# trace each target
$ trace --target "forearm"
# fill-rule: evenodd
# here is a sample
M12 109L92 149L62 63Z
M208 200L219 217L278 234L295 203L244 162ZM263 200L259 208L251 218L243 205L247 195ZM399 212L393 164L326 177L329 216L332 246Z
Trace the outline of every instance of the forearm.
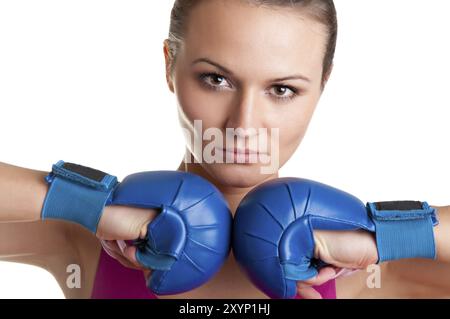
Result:
M437 260L446 263L450 263L450 205L445 207L437 207L437 214L439 221L439 225L435 227L434 231L437 253Z
M0 223L9 222L34 221L40 220L40 216L47 189L47 185L45 181L45 176L49 173L18 167L0 162Z

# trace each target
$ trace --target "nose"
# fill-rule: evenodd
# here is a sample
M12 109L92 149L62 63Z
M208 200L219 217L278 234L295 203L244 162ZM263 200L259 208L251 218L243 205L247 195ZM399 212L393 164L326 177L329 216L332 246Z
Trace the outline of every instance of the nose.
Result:
M241 138L248 138L257 135L256 131L261 127L260 119L262 111L258 106L259 97L256 91L250 88L241 91L238 95L237 93L235 99L233 102L233 107L230 108L230 113L226 125L227 128L239 129L236 133L237 136Z

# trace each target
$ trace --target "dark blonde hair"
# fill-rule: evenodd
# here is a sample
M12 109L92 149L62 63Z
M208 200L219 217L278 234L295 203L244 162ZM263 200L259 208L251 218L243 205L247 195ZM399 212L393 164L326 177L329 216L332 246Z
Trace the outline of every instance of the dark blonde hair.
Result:
M323 64L323 68L322 87L323 87L333 64L336 46L338 30L337 15L333 0L241 0L255 5L302 8L308 15L325 26L328 34L327 42ZM171 14L170 27L168 41L169 52L172 58L171 72L175 63L177 54L182 43L184 35L183 31L186 30L186 25L190 11L195 6L204 0L176 0L172 9Z

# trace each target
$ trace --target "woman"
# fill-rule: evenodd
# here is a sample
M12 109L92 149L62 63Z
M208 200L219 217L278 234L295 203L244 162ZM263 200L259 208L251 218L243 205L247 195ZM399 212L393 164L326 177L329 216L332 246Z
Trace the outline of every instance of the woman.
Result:
M187 137L199 136L193 121L202 120L202 129L219 128L228 142L227 128L242 128L236 139L246 143L260 136L251 129L267 128L270 136L272 127L279 129L278 150L278 168L286 163L301 143L332 70L337 33L336 14L332 0L207 0L178 0L173 7L169 38L164 43L167 84L178 100L179 118ZM23 169L7 165L0 166L0 259L37 265L50 271L58 281L67 298L154 297L146 291L143 271L147 278L151 272L141 269L134 256L135 248L119 240L138 238L156 215L155 211L116 207L106 207L96 237L74 224L53 221L39 222L39 215L47 188L43 180L46 173ZM381 264L382 279L381 288L371 289L367 284L368 273L362 271L336 278L338 267L363 269L376 262L376 245L371 235L363 232L334 233L330 232L316 232L317 254L335 266L323 268L315 279L298 283L298 295L304 298L359 298L450 297L450 282L442 279L450 277L450 248L448 242L450 208L444 207L438 209L440 225L435 229L439 256L437 261L411 260ZM251 189L265 181L278 177L278 169L268 174L261 174L262 162L250 163L248 143L243 150L219 149L223 156L245 157L244 163L209 163L201 159L207 143L203 141L202 148L195 148L187 139L187 155L178 169L205 177L222 191L233 214L241 200ZM183 294L158 298L268 298L254 287L240 270L232 254L219 273L205 285ZM80 289L69 289L66 284L67 277L66 266L70 264L78 264L83 271ZM11 224L12 221L36 221Z

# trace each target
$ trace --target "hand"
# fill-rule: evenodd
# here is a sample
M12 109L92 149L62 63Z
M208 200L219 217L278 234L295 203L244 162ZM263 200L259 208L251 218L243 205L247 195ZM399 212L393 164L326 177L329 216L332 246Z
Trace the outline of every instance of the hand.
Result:
M323 261L330 265L321 269L316 277L305 281L297 281L297 291L300 296L305 299L321 299L320 294L311 286L317 286L323 284L337 276L339 271L343 268L352 269L364 269L369 265L377 263L378 257L376 242L374 235L372 233L362 230L354 231L314 231L315 248L314 257Z
M150 275L152 271L143 267L136 259L136 247L132 245L128 245L124 240L134 240L138 238L142 239L146 236L148 224L157 216L158 212L153 209L144 209L125 206L106 206L101 217L97 231L96 236L101 239L101 243L108 255L120 262L123 266L134 269L142 270L147 279Z
M132 245L128 245L125 241L119 240L101 240L101 243L104 249L108 254L111 257L115 259L119 262L125 267L140 270L142 270L147 281L151 274L151 270L146 268L139 264L139 263L136 259L135 255L136 251L136 247Z
M145 209L126 206L106 206L101 217L97 230L96 235L99 239L110 240L134 240L140 238L145 238L148 224L157 216L158 212L153 209Z
M175 294L191 290L207 282L214 274L218 272L229 254L232 217L223 195L208 181L194 174L175 171L148 171L129 175L116 187L111 201L112 207L107 207L98 225L97 237L106 240L116 240L117 246L110 247L111 254L123 264L136 267L140 265L153 270L151 280L147 282L147 287L157 295ZM119 245L121 241L133 240L129 249L125 247L122 252ZM139 209L145 207L155 207L158 213L154 210Z

